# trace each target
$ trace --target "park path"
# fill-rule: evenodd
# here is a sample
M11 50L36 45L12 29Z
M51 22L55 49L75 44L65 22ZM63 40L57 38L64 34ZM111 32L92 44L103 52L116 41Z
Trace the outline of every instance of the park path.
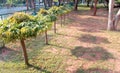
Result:
M25 7L10 7L12 8L7 9L9 8L0 9L0 15L10 14L15 12L27 10L27 8Z
M7 9L9 8L0 9L0 20L4 20L5 19L12 14L16 12L24 11L28 9L25 7L10 7L12 8Z

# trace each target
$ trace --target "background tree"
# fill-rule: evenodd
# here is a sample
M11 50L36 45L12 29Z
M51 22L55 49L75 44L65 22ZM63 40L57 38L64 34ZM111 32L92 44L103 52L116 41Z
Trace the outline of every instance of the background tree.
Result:
M98 0L94 0L94 4L95 2L94 7L94 11L93 15L95 16L97 12L97 4Z
M109 8L108 21L108 25L107 30L114 30L115 28L114 29L113 17L114 5L114 0L110 0L109 3Z
M74 0L74 10L77 11L78 9L78 4L79 0Z

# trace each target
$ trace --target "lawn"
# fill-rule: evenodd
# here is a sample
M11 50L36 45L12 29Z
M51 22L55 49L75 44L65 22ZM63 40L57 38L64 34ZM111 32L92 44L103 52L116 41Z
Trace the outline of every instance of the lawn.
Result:
M49 40L49 45L45 45L45 36L43 35L39 36L35 38L28 39L26 42L27 51L28 53L29 61L31 65L30 67L25 66L24 64L24 60L22 54L22 50L20 45L18 41L12 43L6 44L6 48L3 48L0 52L0 73L120 73L120 57L119 59L120 53L120 32L118 31L106 31L107 23L107 10L105 9L99 9L97 15L98 16L92 16L92 11L90 11L88 7L79 7L79 11L75 11L71 12L68 17L67 15L66 23L61 28L60 23L60 21L57 21L57 32L55 35L53 29L52 29L48 32ZM117 28L120 29L120 27Z

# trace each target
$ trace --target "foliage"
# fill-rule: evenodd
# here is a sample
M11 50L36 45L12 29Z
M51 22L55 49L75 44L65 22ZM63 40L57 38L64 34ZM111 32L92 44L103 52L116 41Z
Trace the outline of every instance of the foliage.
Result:
M56 6L51 7L48 11L50 14L53 14L57 16L68 13L72 10L72 6L71 6L68 4L66 5L58 7Z
M17 23L18 24L22 22L32 21L33 19L33 17L28 14L21 12L20 13L16 13L9 18L9 22L12 23Z
M72 6L68 5L63 5L65 6L60 6L60 8L62 11L61 10L62 14L66 14L72 11Z
M40 20L47 22L52 22L56 20L57 19L55 14L52 13L44 9L40 9L40 11L39 11L37 16L39 19Z
M27 52L25 51L26 49L25 45L24 40L28 38L35 37L40 34L44 32L52 27L53 22L57 20L57 16L60 15L68 13L70 10L70 8L65 6L65 7L63 6L59 6L61 7L53 7L50 9L49 10L41 9L36 16L32 16L28 14L22 12L14 13L12 16L0 23L0 39L1 37L3 41L6 42L11 42L11 41L13 42L17 40L20 40L21 42L22 48L24 52L24 54L25 64L28 65L28 63Z
M58 16L60 13L61 9L59 7L55 6L52 7L47 11L51 14L53 14Z
M51 28L53 23L52 22L57 20L57 16L60 15L65 14L71 11L72 9L73 8L68 5L64 5L66 6L59 6L61 7L54 6L49 9L50 10L41 9L38 13L36 17L34 17L28 14L22 12L18 13L16 13L6 20L3 21L0 25L0 38L1 36L3 40L7 42L14 41L17 39L24 39L32 37L36 37L38 33L41 33L45 31L46 30Z
M32 37L36 37L38 33L39 32L43 30L44 26L43 23L44 25L44 23L40 21L38 22L34 20L33 21L34 17L32 17L28 14L22 13L16 13L8 19L3 21L3 22L0 27L0 37L6 42L15 41L17 39L24 39Z
M37 21L42 21L46 24L44 24L45 28L45 30L50 29L52 27L53 21L56 21L57 19L56 15L50 13L46 10L44 9L40 9L40 10L37 15L36 18Z
M38 15L42 15L40 14L44 15L47 15L48 13L48 11L43 8L42 7L38 13Z

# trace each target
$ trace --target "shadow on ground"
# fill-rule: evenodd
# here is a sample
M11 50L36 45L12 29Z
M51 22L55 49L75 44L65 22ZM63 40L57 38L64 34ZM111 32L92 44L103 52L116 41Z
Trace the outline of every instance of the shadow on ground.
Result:
M98 36L94 36L89 34L82 34L84 35L80 35L82 36L77 39L83 42L96 44L101 44L102 43L109 44L110 43L107 38Z
M78 59L81 58L83 58L91 61L104 60L113 59L114 58L113 55L103 48L98 46L96 47L86 47L79 46L75 47L75 49L71 50L72 55L76 56Z
M120 71L118 72L108 69L101 69L97 68L93 69L86 69L88 70L84 69L81 68L79 69L74 73L120 73Z
M6 60L7 58L8 53L9 55L9 52L14 51L15 52L19 52L14 50L13 50L10 48L6 47L2 47L1 49L0 47L0 61L8 61Z
M43 73L51 73L51 72L41 68L37 66L35 66L31 64L30 64L28 68L32 68L42 72Z

